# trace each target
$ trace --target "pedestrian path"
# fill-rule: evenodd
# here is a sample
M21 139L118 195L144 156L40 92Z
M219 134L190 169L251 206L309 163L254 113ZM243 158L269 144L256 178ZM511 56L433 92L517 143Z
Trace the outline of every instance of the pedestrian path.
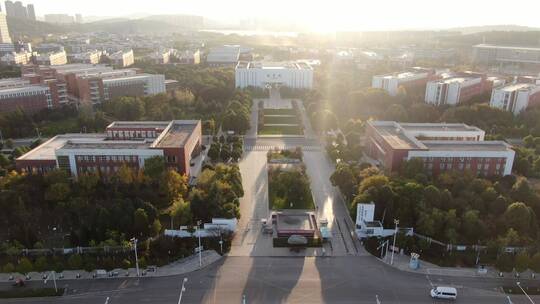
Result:
M140 273L145 277L157 277L178 275L191 272L203 268L220 260L223 257L213 250L206 250L201 253L201 258L199 261L199 255L195 254L167 265L159 267L152 268L152 272L145 269L140 269ZM135 268L127 269L113 269L104 276L96 277L96 271L89 272L82 270L69 270L59 273L55 273L54 277L57 281L74 279L78 280L93 279L100 279L124 277L135 277L137 272ZM27 277L26 281L41 281L45 279L53 280L51 271L44 272L30 272ZM10 282L17 278L25 278L25 275L17 273L0 273L0 282Z
M294 149L298 147L299 147L299 145L256 145L254 146L246 146L245 145L244 150L249 151L267 151L275 149L283 150L288 149ZM304 151L319 151L323 149L319 146L300 146Z

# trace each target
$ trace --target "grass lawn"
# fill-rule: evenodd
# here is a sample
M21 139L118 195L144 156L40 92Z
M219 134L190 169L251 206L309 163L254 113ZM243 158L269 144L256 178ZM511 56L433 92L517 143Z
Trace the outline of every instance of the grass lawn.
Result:
M296 115L296 112L294 108L290 108L292 109L263 109L263 114L266 115Z
M258 134L261 135L303 135L303 129L299 126L264 126L258 130Z
M299 120L297 116L264 116L264 123L267 124L300 124Z

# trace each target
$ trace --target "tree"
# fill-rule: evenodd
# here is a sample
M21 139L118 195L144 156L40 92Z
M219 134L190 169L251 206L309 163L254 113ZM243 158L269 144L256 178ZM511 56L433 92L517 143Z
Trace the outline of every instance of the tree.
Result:
M15 271L15 266L11 263L10 262L6 263L2 268L2 271L5 273L11 273Z
M530 262L530 258L528 254L527 253L523 251L523 252L518 253L515 258L515 267L517 272L519 273L524 271L528 269L529 267Z
M151 180L156 181L160 178L165 171L165 162L163 157L161 156L153 156L153 157L146 159L144 165L144 171L145 175L149 177Z
M530 263L530 267L534 272L539 273L540 273L540 252L538 252L532 256Z
M70 187L68 184L64 183L55 183L50 186L45 193L45 198L47 201L56 202L64 201L69 195L70 193Z
M339 163L337 167L335 172L331 175L330 180L332 183L332 185L339 187L342 192L346 198L351 198L357 193L355 193L357 182L356 178L352 169L347 165L343 163Z
M514 264L513 258L511 254L503 253L505 254L500 254L497 259L495 265L498 270L502 272L508 272L512 271Z
M506 223L507 227L515 229L519 234L524 235L531 235L532 224L535 218L534 213L531 208L527 206L521 202L515 202L508 206L508 207L504 214L504 219Z
M161 231L162 227L161 222L157 219L155 219L152 224L151 233L152 231L152 236L157 236Z
M39 272L43 272L43 271L47 270L48 264L48 263L47 259L43 256L37 258L34 264L35 270Z
M208 152L208 155L214 162L219 160L220 154L220 144L216 142L215 142L211 144L211 145Z
M83 261L82 256L78 254L73 254L75 255L71 255L68 259L68 265L70 269L75 270L81 269L83 266Z
M137 208L139 209L135 210L133 218L134 218L134 228L138 235L140 236L144 236L148 235L149 229L149 221L148 216L145 210L141 208Z
M389 183L389 178L383 175L374 175L376 176L371 176L364 179L360 184L358 193L362 193L368 189L372 187L377 188L379 188Z
M33 266L31 262L28 258L24 257L22 258L21 258L18 265L17 266L17 272L21 273L22 274L26 274L32 271L33 270Z
M161 179L160 185L160 190L162 194L166 197L166 206L168 206L178 197L186 197L188 190L188 183L186 175L182 175L173 169L169 169L164 174Z

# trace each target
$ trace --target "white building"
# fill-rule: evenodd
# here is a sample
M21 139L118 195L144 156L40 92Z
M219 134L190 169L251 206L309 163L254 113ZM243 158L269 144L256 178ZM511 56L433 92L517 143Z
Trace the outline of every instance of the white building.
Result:
M109 57L113 65L121 67L128 67L134 64L134 54L132 48L131 50L123 51L119 51L110 55Z
M485 75L471 73L467 74L462 74L438 80L430 81L427 83L425 95L425 102L429 104L438 105L455 105L468 100L477 95L479 95L490 88L485 88L488 84L485 79Z
M104 95L104 100L109 100L123 96L145 96L154 95L166 92L165 81L165 76L158 74L138 74L129 76L103 79Z
M94 64L98 64L100 61L102 53L101 51L93 50L95 51L91 51L80 53L69 54L70 63Z
M239 60L240 56L241 48L239 45L224 45L224 46L212 48L207 55L206 61L208 65L213 66L233 66L237 64Z
M430 69L418 68L413 68L413 69L406 71L395 73L381 75L377 75L373 76L372 81L372 87L382 89L386 91L389 95L393 96L397 95L401 86L405 88L409 88L425 86L426 84L435 73L435 71Z
M2 64L9 65L23 65L27 64L31 61L32 55L32 53L26 52L21 52L19 53L13 52L5 54L1 58L0 56L0 61Z
M514 83L506 86L493 89L489 106L512 112L515 116L516 115L525 110L527 107L540 104L540 85L532 83Z
M169 63L171 58L172 50L158 50L160 51L156 51L148 55L148 59L150 59L153 63L158 64L167 64Z
M62 65L67 64L67 55L65 51L61 51L59 52L49 53L43 54L39 54L36 58L37 64L40 65Z
M296 61L298 62L239 62L235 71L235 77L236 87L243 88L251 86L265 88L268 85L273 85L284 86L292 88L309 89L313 87L313 68L305 62Z

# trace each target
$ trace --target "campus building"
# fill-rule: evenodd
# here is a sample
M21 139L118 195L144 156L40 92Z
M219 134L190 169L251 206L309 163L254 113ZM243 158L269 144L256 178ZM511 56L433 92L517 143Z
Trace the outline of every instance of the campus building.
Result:
M392 121L368 121L366 131L366 148L368 156L374 159L378 165L391 172L399 170L404 161L418 158L422 160L427 174L436 175L445 171L470 171L478 175L487 176L501 176L511 174L515 153L508 144L502 141L484 141L485 132L475 127L464 124L434 123L400 123Z
M269 85L273 85L284 86L292 88L309 89L313 87L313 69L309 64L300 61L280 62L248 62L240 61L236 67L235 74L235 79L236 87L242 88L251 87L259 87L263 88Z
M147 159L156 156L163 157L167 167L176 169L180 174L190 175L190 160L201 152L201 122L197 120L174 120L172 121L121 121L111 123L103 134L70 134L58 135L16 159L16 166L18 170L30 173L43 173L57 168L65 170L75 177L82 173L89 172L99 173L103 176L111 175L124 165L137 170L143 168Z
M525 83L514 83L501 87L493 89L490 101L490 106L496 108L512 112L515 116L529 107L540 104L540 85L533 82L527 82Z
M488 80L485 74L466 72L452 75L452 76L437 80L429 81L426 86L425 99L425 103L436 105L455 105L469 100L474 97L482 94L486 92L491 91L493 84L490 80Z
M211 66L233 66L237 64L239 60L240 52L240 46L236 45L224 45L224 46L212 48L208 53L206 59L207 64Z
M40 54L36 56L36 63L39 65L45 65L49 66L58 65L62 65L67 64L67 55L65 51L58 51L60 52L55 52Z
M481 44L473 46L473 61L477 64L487 66L497 67L499 71L514 74L525 74L540 71L540 48L536 47L528 47L508 46L484 44Z
M34 113L44 109L57 107L68 102L67 96L66 83L55 80L49 80L36 84L28 79L16 78L0 79L0 112L11 112L21 108L28 113Z
M400 86L408 90L421 90L425 89L427 83L437 77L435 71L436 70L417 67L405 71L396 73L372 76L372 87L385 90L389 95L394 96L398 94Z
M109 55L109 59L111 60L111 64L118 67L128 67L134 64L134 55L133 50L127 50L125 51L119 51Z

